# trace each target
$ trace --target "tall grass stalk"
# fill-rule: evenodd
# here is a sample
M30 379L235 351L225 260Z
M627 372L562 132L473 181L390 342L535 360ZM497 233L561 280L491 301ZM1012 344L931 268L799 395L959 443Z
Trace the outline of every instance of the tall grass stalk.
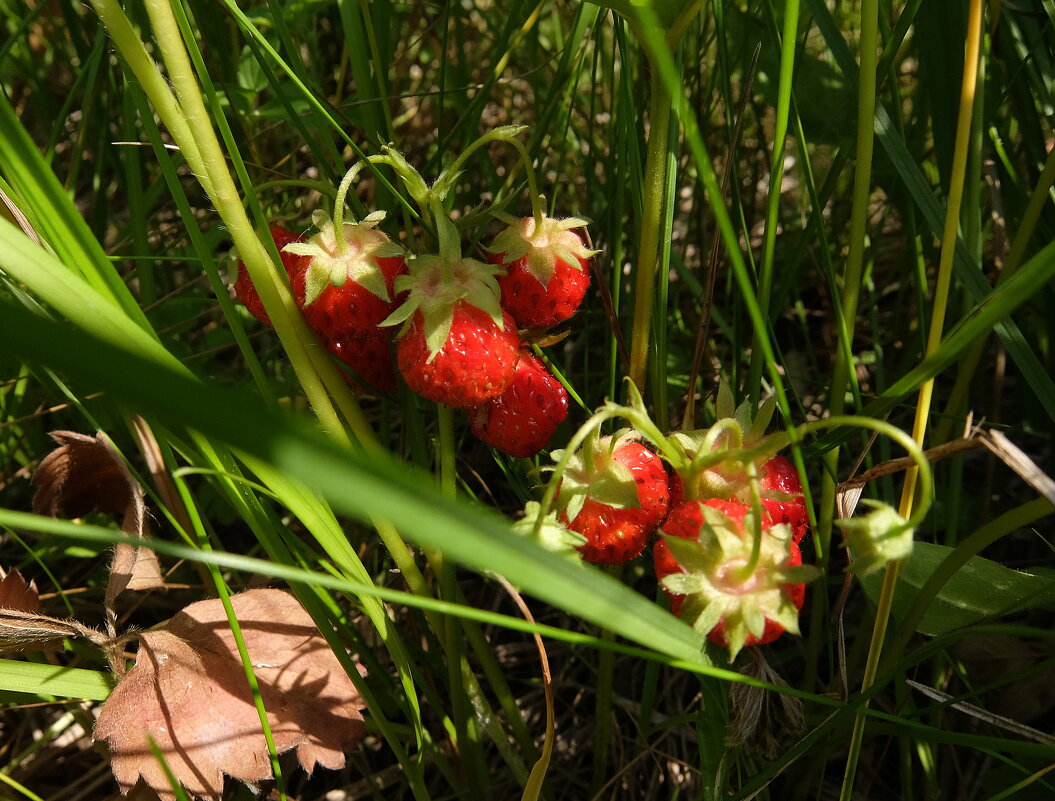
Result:
M941 254L931 313L931 322L924 357L932 355L941 345L952 274L953 258L957 239L969 151L981 46L983 6L981 0L971 0L964 54L963 79L956 130L956 138L943 234ZM867 690L876 677L890 615L901 562L892 561L887 566L876 612L876 619L862 681L862 690ZM840 798L844 801L851 799L865 723L864 716L859 715L855 720ZM933 379L928 379L920 387L912 433L913 439L921 445L925 437L933 392ZM899 510L903 517L909 517L913 510L918 478L917 470L910 467L905 476Z

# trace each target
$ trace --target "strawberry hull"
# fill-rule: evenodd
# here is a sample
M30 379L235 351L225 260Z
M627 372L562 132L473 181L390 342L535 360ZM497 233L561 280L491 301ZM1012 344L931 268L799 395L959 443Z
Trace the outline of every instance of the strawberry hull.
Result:
M584 260L576 267L560 261L546 287L526 268L523 258L509 265L503 262L504 254L491 254L488 259L491 263L504 265L508 272L498 278L503 308L511 314L521 327L549 327L554 326L570 318L580 306L590 283L588 265Z
M488 261L503 268L498 277L502 307L512 315L520 326L528 328L553 326L571 317L581 304L590 283L589 259L596 253L586 247L579 232L587 223L578 218L556 219L543 215L538 218L528 217L512 221L495 239L489 249Z
M323 336L338 336L351 332L365 333L373 330L395 309L394 278L407 270L402 257L383 257L375 260L383 278L390 300L385 300L350 279L340 286L329 285L304 310L309 325Z
M663 590L671 599L671 611L680 618L689 612L687 604L691 598L695 602L689 623L700 620L709 639L721 647L729 647L733 655L745 646L766 644L775 640L789 628L797 632L797 614L804 602L805 584L797 579L796 571L803 571L801 552L787 525L776 526L771 520L763 520L758 558L753 571L745 576L742 570L752 563L753 535L745 530L750 508L740 502L713 499L706 501L688 501L673 509L662 529L663 538L653 548L655 572ZM678 561L669 541L685 540L693 544L689 549L681 548L684 564ZM671 580L682 592L666 587L670 576L679 576ZM728 620L733 620L735 636L729 637Z

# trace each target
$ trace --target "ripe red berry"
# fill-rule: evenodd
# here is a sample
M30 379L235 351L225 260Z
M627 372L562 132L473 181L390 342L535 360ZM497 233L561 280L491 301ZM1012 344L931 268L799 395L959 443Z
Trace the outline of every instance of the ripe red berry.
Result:
M562 220L544 217L538 227L533 216L513 222L496 237L489 249L488 261L503 265L506 271L498 278L503 308L510 313L521 327L546 327L555 325L571 317L580 305L590 282L589 258L597 252L586 248L580 236L574 229L586 227L585 220L573 218Z
M666 537L654 546L655 569L664 591L672 597L672 611L692 624L717 644L729 648L732 658L743 646L770 643L785 631L798 632L797 616L804 599L804 582L814 575L813 569L801 566L801 553L787 525L763 525L757 563L749 574L744 573L750 563L754 546L748 505L713 499L705 502L689 501L673 509L660 531Z
M291 285L298 306L303 305L305 273L309 260L291 253L283 252L284 247L292 243L302 241L302 237L278 225L270 225L269 230L282 259L283 266ZM255 287L252 283L243 261L239 260L237 264L237 273L233 288L236 296L253 316L267 325L271 324Z
M394 278L406 270L402 249L375 227L383 217L383 213L374 214L357 223L344 223L339 238L332 221L324 212L316 211L312 219L319 230L309 241L289 244L285 251L307 258L308 265L305 281L304 313L309 325L324 339L353 332L365 332L374 330L395 308Z
M395 390L396 384L391 334L388 330L375 328L368 331L350 331L334 335L324 340L326 348L352 370L354 375L345 375L345 379L353 389L364 394L389 394Z
M550 374L543 363L530 350L522 349L513 380L500 395L469 411L471 430L482 441L507 454L519 457L531 457L543 448L568 414L568 395L562 384Z
M398 277L395 286L398 291L407 293L405 302L383 322L384 327L406 322L397 337L397 364L408 386L423 397L455 407L476 407L501 394L513 379L519 354L519 343L515 321L499 307L493 267L467 257L446 262L438 256L421 256L409 264L409 273Z
M637 440L631 431L612 437L605 437L588 444L569 462L558 491L558 504L562 509L560 519L572 530L581 533L588 541L579 550L586 561L604 564L622 564L638 556L667 514L669 507L668 478L661 459Z
M779 524L788 524L791 528L793 539L797 545L809 530L809 519L801 484L796 470L788 460L778 455L765 460L758 469L759 475L758 485L764 514L763 526L767 528ZM736 471L737 476L734 480L722 479L719 485L729 492L718 498L744 504L750 503L750 489L745 466L741 465ZM671 506L675 507L683 502L685 493L684 482L677 472L672 472L670 478ZM711 475L711 483L700 482L695 484L698 494L701 486L707 487L694 499L706 501L714 498L706 493L715 490L717 484Z
M778 455L770 458L763 465L759 483L762 496L762 505L769 514L773 524L788 524L791 528L793 541L798 545L809 529L809 519L801 482L798 473L788 460Z

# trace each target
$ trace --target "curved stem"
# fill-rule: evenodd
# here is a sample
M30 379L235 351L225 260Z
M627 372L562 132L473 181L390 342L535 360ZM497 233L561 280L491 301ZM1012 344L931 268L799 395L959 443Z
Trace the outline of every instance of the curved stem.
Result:
M885 421L872 418L849 415L845 415L802 424L791 432L777 432L768 436L756 447L740 452L744 460L753 460L761 455L777 451L794 441L799 441L803 435L844 426L849 427L859 427L874 431L890 438L903 448L915 464L914 470L920 477L921 492L912 514L906 521L905 527L918 528L929 510L934 497L933 478L929 462L920 444L912 437L900 429Z
M336 252L339 257L347 250L347 243L343 234L344 214L347 195L353 181L368 163L363 161L358 161L347 171L338 188L334 203L334 211L332 219L336 242Z
M533 218L535 223L535 231L541 231L546 212L543 197L538 190L535 173L531 158L520 139L512 138L507 141L517 149L525 171L525 178L527 183Z

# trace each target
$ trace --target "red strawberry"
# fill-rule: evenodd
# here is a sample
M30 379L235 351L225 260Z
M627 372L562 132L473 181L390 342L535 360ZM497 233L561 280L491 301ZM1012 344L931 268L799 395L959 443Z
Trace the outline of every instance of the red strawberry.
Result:
M280 254L284 268L291 285L298 306L303 305L305 272L307 268L307 259L283 251L286 245L295 242L302 241L302 237L278 225L269 226L270 233ZM244 263L240 259L237 264L237 275L233 287L236 296L253 316L267 325L271 324L256 289L252 283Z
M809 519L802 488L798 473L792 464L785 458L778 455L770 458L763 465L759 482L762 498L762 505L772 518L773 524L788 524L791 528L793 541L799 545L809 528Z
M423 397L455 407L476 407L501 394L513 379L519 354L519 344L515 321L499 307L493 268L474 259L460 258L445 262L440 256L423 256L411 261L409 274L397 277L396 290L408 292L405 302L382 323L386 326L406 322L397 339L397 363L408 386Z
M721 382L715 405L718 419L710 429L675 433L670 439L672 444L684 454L686 462L679 465L672 479L672 495L692 500L724 499L749 504L752 492L749 465L742 457L744 450L752 450L753 465L763 506L769 519L765 525L785 523L791 526L794 542L799 543L807 531L809 523L802 486L795 468L783 457L776 455L776 446L767 455L761 446L768 440L764 433L775 411L776 399L772 396L757 408L747 400L735 409L732 392L727 383Z
M763 510L766 516L763 522L764 527L785 523L790 525L794 542L798 545L809 529L809 520L801 485L797 471L787 459L778 455L765 460L759 468L759 488ZM740 464L741 477L730 481L731 470L716 487L715 472L708 470L710 482L696 499L706 501L714 498L709 493L717 491L719 487L729 493L719 498L745 504L750 503L750 489L745 466ZM683 481L677 472L672 472L670 479L671 507L675 507L683 503L685 490Z
M385 216L380 211L357 223L345 223L339 240L333 223L325 212L315 211L313 221L319 231L307 242L292 243L284 250L309 259L305 283L304 312L309 324L323 339L346 334L351 331L364 332L374 330L395 308L394 278L406 270L402 249L375 227Z
M345 375L345 379L354 390L366 394L388 394L396 389L396 381L392 353L392 336L387 330L376 328L365 332L353 331L337 334L323 341L329 351L354 371L354 376Z
M749 564L754 546L750 510L745 504L718 500L705 501L689 501L672 510L660 531L666 538L655 546L655 570L665 592L672 596L672 610L719 645L729 647L731 660L743 646L770 643L786 631L798 633L798 612L804 600L804 582L815 576L815 569L801 566L801 554L787 525L764 526L757 562L751 575L741 573Z
M631 430L615 435L588 442L568 463L558 491L558 505L562 510L559 519L571 529L585 535L587 542L579 549L584 560L604 564L622 564L638 556L669 510L668 477L660 457L643 445ZM554 458L559 459L561 454L555 451Z
M519 457L531 457L543 448L568 414L568 395L562 384L552 376L541 361L530 350L522 349L513 380L500 395L469 411L471 430L482 441L507 454Z
M511 223L495 239L489 249L488 261L506 266L506 272L498 278L503 308L510 313L521 327L543 327L555 325L571 317L580 305L590 282L588 259L597 252L586 248L580 236L574 229L585 227L586 221L575 218L559 220L543 216L540 226L532 216Z

